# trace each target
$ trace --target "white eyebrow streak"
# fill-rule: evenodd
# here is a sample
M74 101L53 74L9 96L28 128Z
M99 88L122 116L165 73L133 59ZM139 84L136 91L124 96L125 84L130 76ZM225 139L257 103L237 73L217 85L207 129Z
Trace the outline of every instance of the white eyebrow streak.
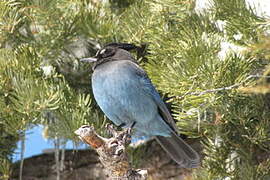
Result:
M101 52L98 54L103 54L106 50L107 49L103 49L99 51Z

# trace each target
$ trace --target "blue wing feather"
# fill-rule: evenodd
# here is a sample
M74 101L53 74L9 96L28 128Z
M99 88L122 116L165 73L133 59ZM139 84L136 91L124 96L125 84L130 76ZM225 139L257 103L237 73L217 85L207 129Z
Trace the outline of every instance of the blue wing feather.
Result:
M163 120L167 123L168 123L171 128L175 131L177 131L177 126L176 128L175 122L172 117L171 114L156 89L153 85L151 81L148 77L146 73L138 66L135 68L141 73L137 73L141 78L141 83L143 88L146 93L150 94L150 95L153 99L157 105L159 109Z

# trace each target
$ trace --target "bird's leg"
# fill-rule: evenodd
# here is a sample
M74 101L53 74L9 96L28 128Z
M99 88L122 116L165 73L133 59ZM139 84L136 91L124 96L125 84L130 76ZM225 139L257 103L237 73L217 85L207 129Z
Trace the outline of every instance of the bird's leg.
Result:
M113 136L108 144L108 147L111 148L115 148L114 152L114 156L120 156L124 151L126 146L128 146L131 142L131 137L130 132L131 134L131 128L129 128L123 131L117 131L117 129L112 126L114 125L106 125L107 128ZM126 123L123 123L116 127L121 127L126 126ZM130 126L133 127L133 124Z
M133 128L136 124L138 122L134 121L131 125L130 129L131 128Z
M121 144L125 146L128 146L131 142L131 136L132 130L136 123L135 120L130 126L130 127L125 129L124 131L120 131L120 132L115 129L112 124L106 124L106 128L110 134L112 134L114 140L112 140L109 144L110 147L115 147L120 145ZM125 125L127 124L123 123L118 126L118 127L123 126L127 126Z
M111 136L116 137L118 134L117 130L115 129L117 128L113 128L115 127L111 124L107 123L105 126L106 129L109 135L113 135Z
M130 127L125 130L126 132L126 134L131 134L131 132L134 127L136 123L136 121L134 121L130 126Z
M129 145L131 142L131 136L132 130L136 123L135 120L130 126L129 128L128 128L120 134L122 139L123 140L125 145Z
M115 127L111 124L107 123L105 126L107 133L111 135L113 137L109 139L111 140L107 143L109 148L115 148L113 147L117 148L118 145L119 147L119 143L117 139L117 138L119 135L119 133ZM118 155L118 152L117 153Z
M125 146L131 143L126 139L128 139L126 134L131 132L129 131L128 133L127 130L121 131L117 131L117 127L116 129L112 124L106 124L105 126L109 134L111 134L113 136L108 144L109 147L112 148L114 147L118 149L116 151L115 149L116 155L117 155L121 153L123 148L123 144ZM127 124L123 123L116 127L124 126Z
M107 131L106 131L108 134L114 136L112 137L116 137L118 135L117 131L119 130L117 129L121 129L126 126L126 123L121 123L120 125L116 125L116 127L115 127L111 124L107 123L105 126L105 127Z

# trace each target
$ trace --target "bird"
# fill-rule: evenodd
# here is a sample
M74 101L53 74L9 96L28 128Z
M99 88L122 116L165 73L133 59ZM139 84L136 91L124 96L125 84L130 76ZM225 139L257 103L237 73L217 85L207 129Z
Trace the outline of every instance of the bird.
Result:
M195 168L200 166L200 158L197 152L190 147L177 133L177 127L170 113L158 92L145 71L141 68L129 51L139 48L136 45L127 43L109 43L99 50L94 57L89 57L81 59L82 62L92 63L92 68L93 72L91 78L92 91L95 99L98 105L104 113L116 126L125 127L132 127L133 132L132 137L154 137L161 146L177 164L184 168Z

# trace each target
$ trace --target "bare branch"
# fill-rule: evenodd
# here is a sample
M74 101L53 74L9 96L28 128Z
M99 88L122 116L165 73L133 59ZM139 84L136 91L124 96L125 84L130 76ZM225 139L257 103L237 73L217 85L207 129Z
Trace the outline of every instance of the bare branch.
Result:
M129 162L128 156L126 152L126 148L130 143L130 131L128 130L117 132L111 128L110 131L115 131L112 133L113 137L108 139L100 136L95 132L94 128L90 126L84 125L74 132L78 135L81 140L88 144L95 149L99 156L99 158L104 167L108 172L110 179L133 180L137 180L146 179L147 174L147 170L136 170L132 169L131 165Z
M249 80L253 78L270 78L270 76L256 75L251 75L249 76L243 81L230 86L224 87L213 89L205 90L205 91L189 92L186 93L182 96L179 98L181 99L188 95L200 96L208 93L213 93L221 91L231 90L239 87L245 83Z

